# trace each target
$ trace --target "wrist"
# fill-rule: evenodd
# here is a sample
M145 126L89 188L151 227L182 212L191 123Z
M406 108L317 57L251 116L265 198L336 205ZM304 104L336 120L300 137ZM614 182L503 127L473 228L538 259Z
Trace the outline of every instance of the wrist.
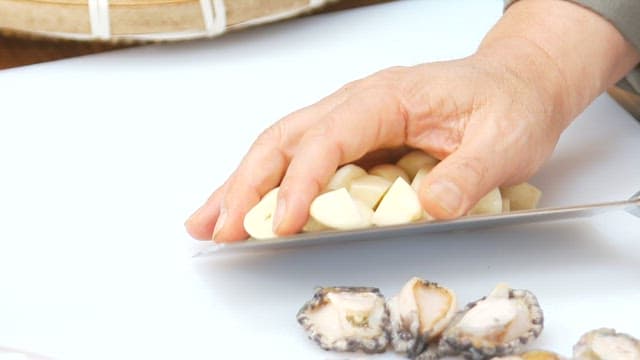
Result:
M512 96L515 101L521 101L525 100L530 103L535 102L538 109L542 109L544 119L558 134L567 127L576 114L577 106L568 80L561 68L551 56L535 43L527 39L516 36L498 38L483 42L473 57L487 66L493 67L499 76L504 78L506 82L512 83L511 92L506 96Z
M613 25L597 14L577 4L563 0L520 0L510 7L502 18L484 39L478 54L506 54L507 58L502 60L513 71L518 71L524 77L529 79L551 96L554 110L567 123L581 112L592 100L627 73L640 59L638 52L626 41Z

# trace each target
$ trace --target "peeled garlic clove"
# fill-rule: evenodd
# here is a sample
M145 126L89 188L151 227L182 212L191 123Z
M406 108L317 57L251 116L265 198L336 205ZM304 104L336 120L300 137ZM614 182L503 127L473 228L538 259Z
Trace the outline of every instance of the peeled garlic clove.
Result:
M431 156L420 150L415 150L406 154L401 158L397 161L396 165L403 169L409 177L410 179L414 179L418 171L422 168L426 166L433 168L439 161Z
M363 223L365 223L367 227L372 225L372 219L374 212L368 205L361 201L356 199L354 199L354 201L362 219Z
M279 188L275 188L266 194L245 216L243 220L243 225L245 230L252 237L256 239L267 239L277 237L277 236L273 231L273 216L275 212L277 203L277 197Z
M401 178L397 178L385 194L377 208L372 218L372 224L379 226L403 224L412 222L420 219L423 212L420 202L416 193L406 181Z
M364 218L362 207L356 203L345 188L341 188L336 190L330 191L320 195L311 203L310 210L310 215L318 222L332 229L345 230L355 229L367 227L371 224L370 219Z
M378 204L381 199L391 185L390 181L382 177L373 175L366 175L353 180L349 188L349 192L353 198L361 201L371 209L374 209Z
M503 198L510 200L510 210L513 211L536 209L542 194L541 190L530 184L525 182L517 185L506 187L501 187L501 193Z
M411 181L409 177L403 169L396 165L392 164L381 164L370 168L368 172L370 175L374 175L382 177L386 179L391 182L393 182L399 177L403 179L407 182Z
M327 185L327 190L336 190L340 188L348 188L353 180L359 177L367 175L367 172L359 166L352 164L347 164L338 169L329 181Z
M505 198L502 198L502 213L506 213L511 211L510 206L510 200Z
M412 188L418 193L423 179L433 168L434 167L430 165L426 165L417 171L411 183Z
M502 199L500 191L498 188L495 188L478 201L478 203L469 211L468 215L483 215L500 214L502 211Z
M323 231L328 229L330 228L322 224L316 220L315 220L311 215L308 220L303 227L302 231L305 232L316 232Z

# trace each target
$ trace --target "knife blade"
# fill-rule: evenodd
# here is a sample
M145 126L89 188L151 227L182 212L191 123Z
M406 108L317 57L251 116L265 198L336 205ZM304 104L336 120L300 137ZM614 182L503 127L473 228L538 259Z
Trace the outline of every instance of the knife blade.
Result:
M379 227L348 231L329 231L314 233L308 233L263 240L250 240L242 242L223 244L213 244L195 254L194 257L200 257L213 254L226 253L259 251L309 245L382 239L387 238L402 238L427 234L488 228L523 224L547 222L590 217L607 212L622 210L640 218L640 190L628 200L596 203L592 204L511 212L506 214L469 216L453 220L439 220L392 226Z

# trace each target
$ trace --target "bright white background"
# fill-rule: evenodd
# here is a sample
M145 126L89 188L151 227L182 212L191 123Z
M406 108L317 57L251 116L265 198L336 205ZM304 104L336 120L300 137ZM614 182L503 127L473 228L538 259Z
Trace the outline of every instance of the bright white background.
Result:
M456 289L462 304L484 295L500 280L536 292L545 311L547 328L535 345L567 354L581 333L605 325L640 336L640 219L620 212L583 220L403 239L294 249L254 254L193 259L194 245L183 229L182 222L230 172L259 132L285 114L322 97L348 81L389 66L455 58L470 54L501 13L501 1L405 1L297 20L227 35L220 39L137 48L0 72L0 346L20 348L62 359L354 358L358 356L325 353L308 340L294 319L298 309L318 285L378 285L386 295L392 295L414 274ZM640 125L604 95L566 132L553 158L532 181L544 190L543 207L626 199L640 187ZM391 353L377 358L401 358Z

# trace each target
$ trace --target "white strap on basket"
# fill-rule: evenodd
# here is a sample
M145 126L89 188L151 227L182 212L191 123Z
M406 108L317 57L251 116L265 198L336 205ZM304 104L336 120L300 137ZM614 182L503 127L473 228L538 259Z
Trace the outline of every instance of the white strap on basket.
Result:
M89 14L91 29L92 37L105 40L110 39L111 35L110 28L109 3L109 0L88 0Z
M223 0L200 0L200 2L205 28L206 35L210 37L223 33L226 29L226 8Z

